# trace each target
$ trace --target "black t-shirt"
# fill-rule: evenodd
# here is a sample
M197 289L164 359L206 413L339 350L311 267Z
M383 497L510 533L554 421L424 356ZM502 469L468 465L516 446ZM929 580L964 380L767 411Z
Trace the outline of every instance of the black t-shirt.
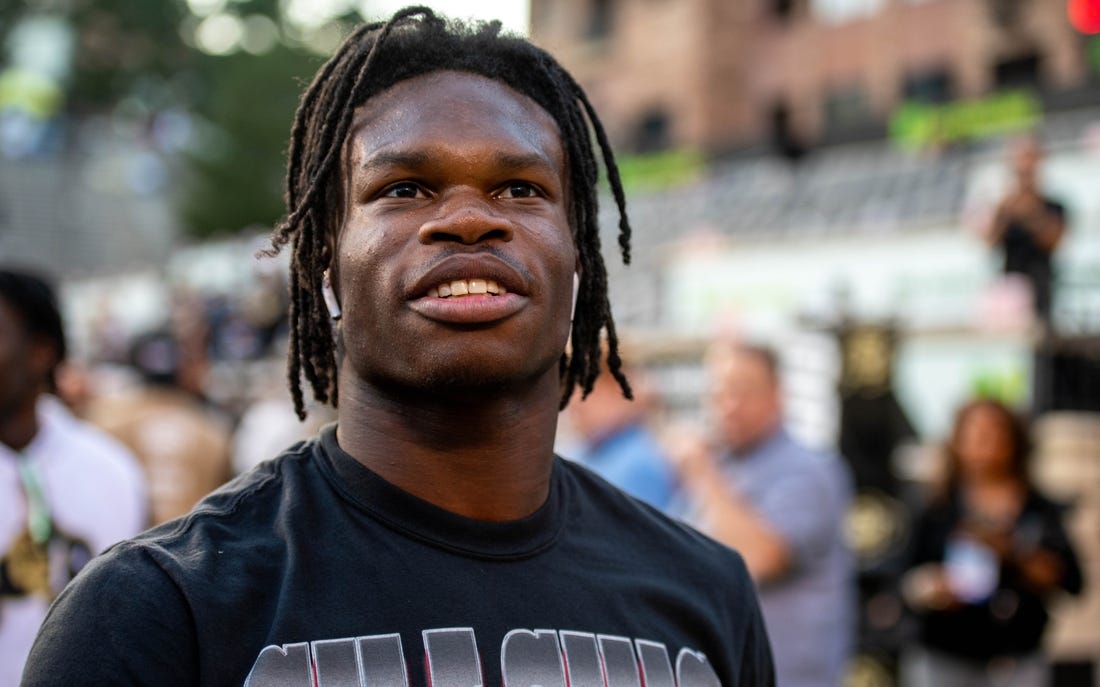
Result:
M1051 254L1036 242L1033 232L1029 229L1024 220L1017 218L1010 218L1007 224L1001 241L1004 251L1004 273L1020 273L1035 276L1042 276L1048 279L1051 271ZM1059 203L1049 199L1042 200L1047 215L1055 216L1064 220L1065 208Z
M39 635L24 674L24 685L237 685L505 687L742 687L774 684L770 650L751 583L740 556L618 491L584 468L556 458L548 503L526 520L500 523L476 521L444 511L389 484L339 449L332 425L317 439L300 444L207 497L192 513L117 546L90 564L57 600Z
M920 615L920 642L926 646L954 655L977 660L987 660L997 656L1028 654L1038 649L1048 618L1044 598L1028 585L1011 561L1001 561L996 588L988 599L945 610L929 611ZM1061 587L1071 593L1078 593L1082 586L1082 576L1073 548L1062 524L1062 508L1032 490L1012 528L1014 546L1021 551L1040 548L1056 555L1062 567ZM945 560L949 543L966 516L960 498L957 494L952 499L933 505L917 521L914 532L912 561L914 565Z

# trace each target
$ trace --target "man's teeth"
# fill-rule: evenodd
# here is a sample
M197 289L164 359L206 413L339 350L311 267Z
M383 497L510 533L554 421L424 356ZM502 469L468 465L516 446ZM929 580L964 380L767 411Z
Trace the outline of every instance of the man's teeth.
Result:
M428 291L428 296L434 298L462 297L468 295L482 295L486 294L497 295L507 293L507 289L493 280L476 279L456 280L443 283Z

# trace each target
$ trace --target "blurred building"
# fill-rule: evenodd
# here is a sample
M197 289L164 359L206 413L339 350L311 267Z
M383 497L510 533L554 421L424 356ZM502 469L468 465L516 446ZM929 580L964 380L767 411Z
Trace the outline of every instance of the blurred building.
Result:
M913 407L915 425L927 437L946 429L953 402L969 393L977 375L994 377L1020 400L1031 396L1037 361L1018 303L996 289L997 257L974 236L989 216L1008 178L1002 147L1008 134L1036 129L1049 149L1043 187L1070 208L1069 235L1059 253L1055 319L1060 331L1086 335L1100 332L1100 204L1094 190L1100 166L1100 37L1086 35L1070 22L1074 3L1061 0L682 0L532 0L531 37L562 58L587 91L619 151L634 229L634 267L624 270L611 259L612 297L619 323L647 339L706 337L718 329L772 339L799 323L825 329L839 316L895 322L907 332L898 356L902 403ZM698 388L669 389L689 407ZM929 379L945 380L940 389L916 382ZM671 377L699 379L688 371Z
M1087 0L531 0L531 36L564 62L585 88L618 152L633 230L631 268L608 256L612 303L619 327L652 373L668 416L698 420L706 380L699 362L702 348L715 335L767 341L780 350L791 429L810 443L846 447L861 479L861 509L852 512L853 541L860 550L864 632L852 684L891 685L891 657L905 637L903 614L891 586L905 534L906 493L935 469L930 446L944 437L957 404L975 394L990 394L1042 415L1037 470L1089 488L1060 492L1078 504L1070 523L1094 590L1100 577L1094 474L1100 465L1094 442L1100 419L1100 134L1100 28L1081 24L1100 3ZM1004 148L1012 134L1035 131L1047 150L1040 186L1068 209L1067 236L1057 253L1052 334L1034 326L1027 302L1000 283L1000 256L979 239L1011 177ZM1060 608L1048 637L1050 655L1062 671L1097 674L1099 593L1093 592ZM882 388L850 385L853 356L888 381ZM851 332L882 332L890 341L883 354L853 343ZM605 201L603 244L615 246L615 214ZM1096 684L1062 676L1055 685Z
M17 159L0 159L0 256L69 279L121 273L163 263L171 253L180 230L162 182L166 175L161 162L146 150L127 141L102 121L89 123L87 128L101 127L99 134L88 132L98 142L93 148L72 150L65 155L47 155Z
M760 148L762 141L786 155L797 156L806 146L884 137L905 103L942 104L953 100L986 98L1011 89L1032 89L1047 110L1100 102L1100 80L1089 66L1091 42L1071 25L1065 0L685 0L531 0L531 31L533 39L561 58L587 90L616 145L639 153L673 147L689 147L713 153Z

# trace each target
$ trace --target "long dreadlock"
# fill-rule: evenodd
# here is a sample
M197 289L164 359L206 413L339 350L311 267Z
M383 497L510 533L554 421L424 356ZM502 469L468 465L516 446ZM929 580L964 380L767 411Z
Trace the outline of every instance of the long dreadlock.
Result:
M366 24L354 31L320 70L302 96L291 130L285 193L288 215L272 233L272 255L289 243L293 252L290 268L290 336L288 356L288 379L297 415L306 418L301 378L306 377L317 401L337 403L336 346L331 322L321 295L322 274L333 258L329 247L342 222L343 202L340 162L355 109L365 101L400 81L438 70L466 71L497 80L537 102L557 123L566 152L570 190L570 224L582 267L572 331L572 350L562 355L559 368L563 389L560 405L564 408L578 384L587 396L600 372L601 330L607 330L607 366L628 399L633 397L623 371L607 291L607 274L600 249L597 197L598 167L589 131L594 131L619 215L619 244L624 263L630 264L630 231L620 177L605 131L583 90L552 56L523 39L500 33L500 22L464 23L440 19L429 8L417 6L397 11L389 21Z

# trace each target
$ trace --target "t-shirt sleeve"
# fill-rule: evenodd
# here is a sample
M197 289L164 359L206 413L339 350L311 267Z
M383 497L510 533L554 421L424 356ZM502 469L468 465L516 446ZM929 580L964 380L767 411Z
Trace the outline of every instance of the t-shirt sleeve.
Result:
M21 683L23 687L38 687L83 684L132 686L143 685L169 687L195 684L197 680L197 650L192 621L185 599L177 586L146 552L132 544L121 544L88 565L55 601L39 632L26 665Z
M780 534L791 551L794 562L798 565L819 555L831 546L844 513L846 496L838 480L834 480L827 465L821 465L785 475L772 486L755 506L761 514Z

